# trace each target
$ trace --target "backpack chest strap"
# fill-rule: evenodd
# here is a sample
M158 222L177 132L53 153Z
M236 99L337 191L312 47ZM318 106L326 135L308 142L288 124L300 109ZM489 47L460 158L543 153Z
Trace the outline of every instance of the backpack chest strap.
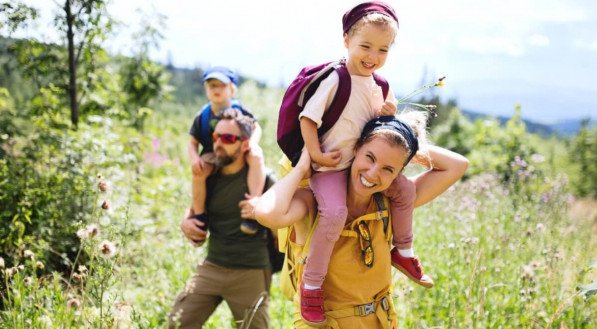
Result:
M389 291L382 294L370 303L363 304L338 310L325 311L325 313L328 318L326 324L334 328L340 328L336 320L337 319L351 317L361 317L368 316L372 314L378 317L379 321L384 329L388 329L391 328L391 323L395 316L395 312L393 308L393 304L390 300L391 296Z

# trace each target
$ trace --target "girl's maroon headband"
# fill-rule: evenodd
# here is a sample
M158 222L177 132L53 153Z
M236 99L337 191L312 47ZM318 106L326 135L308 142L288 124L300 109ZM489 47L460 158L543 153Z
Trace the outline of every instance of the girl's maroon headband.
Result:
M371 13L378 13L383 14L390 17L395 20L398 25L398 19L396 14L392 7L385 3L378 1L373 1L371 2L366 2L358 5L353 8L345 13L342 19L343 31L346 34L354 24L361 18Z

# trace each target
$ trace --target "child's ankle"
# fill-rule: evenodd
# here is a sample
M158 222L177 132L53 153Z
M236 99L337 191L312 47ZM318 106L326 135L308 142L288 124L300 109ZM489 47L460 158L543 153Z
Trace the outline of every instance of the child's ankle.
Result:
M403 257L414 258L415 256L413 248L401 249L397 248L400 255L401 256Z
M319 286L314 285L310 285L306 283L303 284L303 285L305 289L310 290L314 290L321 289L321 288L320 284Z

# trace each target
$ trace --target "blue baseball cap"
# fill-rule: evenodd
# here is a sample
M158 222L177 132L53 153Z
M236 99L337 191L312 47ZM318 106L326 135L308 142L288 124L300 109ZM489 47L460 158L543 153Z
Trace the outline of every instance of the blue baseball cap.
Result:
M206 70L203 75L203 83L210 79L216 79L226 84L231 83L238 84L239 77L235 72L225 67L218 66L212 67Z

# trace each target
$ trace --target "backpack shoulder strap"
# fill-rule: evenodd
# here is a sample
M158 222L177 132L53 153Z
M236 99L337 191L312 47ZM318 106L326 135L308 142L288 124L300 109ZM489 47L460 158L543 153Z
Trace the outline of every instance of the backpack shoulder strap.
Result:
M203 108L201 111L200 116L200 126L201 130L200 133L201 141L206 141L210 140L210 130L209 121L211 117L211 107L210 103L207 103Z
M390 213L384 210L388 209L387 204L387 198L383 196L383 194L378 192L373 195L378 209L378 214L379 212L383 224L385 235L387 236L389 232L388 230L390 218L389 219Z
M324 114L322 117L322 124L318 131L318 135L321 136L327 132L337 121L347 104L350 96L351 88L351 78L345 63L345 59L337 62L334 68L339 77L339 83L336 92L328 110Z
M385 101L389 92L389 84L386 79L379 75L375 73L373 73L373 77L377 85L379 85L382 89L383 97L384 101Z

